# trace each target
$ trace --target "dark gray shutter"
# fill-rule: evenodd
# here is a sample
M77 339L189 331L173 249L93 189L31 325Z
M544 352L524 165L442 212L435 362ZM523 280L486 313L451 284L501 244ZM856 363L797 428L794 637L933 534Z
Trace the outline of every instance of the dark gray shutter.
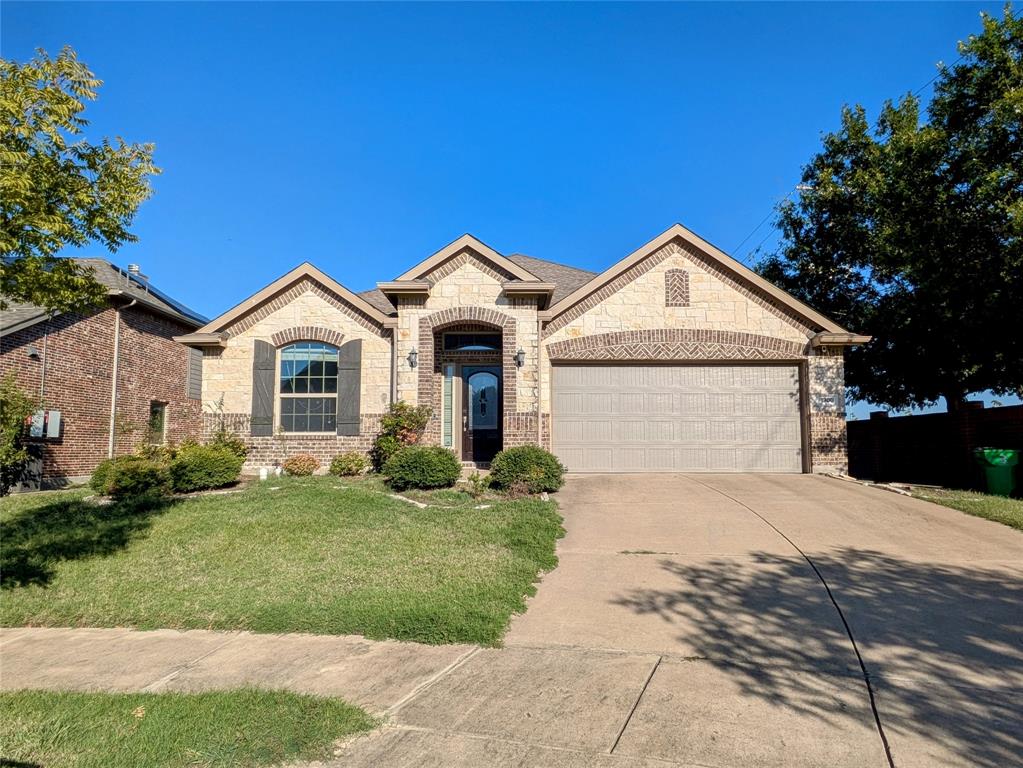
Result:
M186 383L186 396L190 399L201 399L202 383L203 350L196 348L188 348L188 365Z
M338 379L337 435L360 435L360 408L362 340L357 339L345 343L339 348Z
M253 362L253 380L250 431L252 436L272 436L274 431L273 426L273 410L275 395L276 363L276 349L272 344L257 339L254 343Z

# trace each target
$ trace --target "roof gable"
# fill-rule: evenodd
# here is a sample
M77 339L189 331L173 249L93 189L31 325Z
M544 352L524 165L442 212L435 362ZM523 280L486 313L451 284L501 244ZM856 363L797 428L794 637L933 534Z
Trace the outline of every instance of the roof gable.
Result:
M364 298L348 289L324 273L308 262L304 262L272 283L199 329L196 333L217 333L238 322L278 295L303 282L310 281L318 284L332 293L363 316L381 327L389 327L395 324L394 319L383 312Z
M576 289L550 307L544 314L545 320L553 320L563 314L612 281L660 251L665 246L677 239L697 250L705 259L750 288L769 302L780 305L798 317L807 321L810 325L831 333L846 333L839 325L757 274L680 224L676 224L664 232Z
M540 282L537 276L496 251L471 235L465 234L396 278L395 282L421 280L435 272L448 261L467 250L471 250L479 259L514 279L529 282Z

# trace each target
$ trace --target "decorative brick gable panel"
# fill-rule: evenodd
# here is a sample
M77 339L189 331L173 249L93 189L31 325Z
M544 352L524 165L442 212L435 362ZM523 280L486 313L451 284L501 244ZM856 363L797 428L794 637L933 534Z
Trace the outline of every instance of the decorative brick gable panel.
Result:
M463 265L470 264L495 280L502 282L515 279L514 275L503 270L498 270L488 261L484 259L477 253L471 249L466 249L443 263L423 278L432 284L436 284L453 273Z
M667 307L688 307L690 303L689 274L688 271L681 269L671 269L666 272L665 277L665 302Z

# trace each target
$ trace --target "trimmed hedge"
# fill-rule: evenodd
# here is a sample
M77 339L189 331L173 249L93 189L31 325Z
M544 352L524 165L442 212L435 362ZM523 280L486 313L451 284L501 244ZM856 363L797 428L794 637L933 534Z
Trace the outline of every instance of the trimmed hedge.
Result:
M181 447L169 464L169 471L173 489L178 492L189 492L223 487L238 480L244 459L228 447L210 444L212 445L190 445Z
M388 485L397 490L414 489L427 489L453 486L461 475L461 464L452 451L439 446L409 446L399 450L385 463L382 472L388 479Z
M334 475L343 476L357 476L362 474L366 469L368 465L368 461L364 454L354 451L350 451L338 455L332 461L330 467L330 473Z
M489 478L492 486L504 489L525 487L529 493L552 492L562 488L565 468L553 454L536 445L524 445L499 452L492 461Z
M297 476L308 476L313 474L320 466L319 460L309 454L297 454L294 456L289 457L282 462L282 467L288 475Z
M166 494L171 489L171 480L167 468L158 462L140 456L123 456L103 461L94 472L90 481L90 486L99 493L118 499Z

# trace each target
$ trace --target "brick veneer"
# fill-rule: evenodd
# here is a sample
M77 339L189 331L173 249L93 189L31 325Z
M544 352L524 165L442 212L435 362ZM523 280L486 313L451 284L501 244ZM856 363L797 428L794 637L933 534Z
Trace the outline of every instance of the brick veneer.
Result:
M43 478L50 482L87 475L107 456L112 382L115 309L108 307L88 315L64 314L0 338L0 376L13 372L19 385L33 397L39 397L43 363L28 356L28 346L34 346L46 359L44 407L62 411L62 436L57 440L43 440ZM115 454L129 453L144 436L151 400L167 403L167 439L174 442L199 435L201 427L201 402L187 397L186 386L189 351L171 338L194 329L137 307L121 309L117 407L115 421Z
M550 360L731 360L800 359L806 356L803 346L794 342L751 333L700 329L666 329L623 331L580 337L550 344L547 349Z
M240 437L249 448L244 467L249 471L278 464L288 457L302 453L314 455L325 468L335 456L346 451L356 451L368 453L380 431L380 420L384 414L362 414L360 421L360 435L346 436L330 434L308 434L290 433L264 437L253 437L250 433L250 415L238 413L212 414L206 413L203 417L202 430L204 439L208 439L222 428Z
M445 262L426 275L424 279L433 285L453 273L460 267L466 264L470 264L497 281L504 281L515 279L513 274L494 268L489 261L472 249L467 248Z
M318 341L337 346L341 345L345 335L337 330L311 326L301 326L286 329L271 335L271 341L277 348L299 341Z
M635 279L648 272L669 257L680 254L739 293L747 299L810 335L812 329L790 309L756 292L727 272L688 243L677 238L633 266L552 320L545 328L544 336L548 337L618 292Z
M689 275L688 271L681 269L670 269L665 272L665 303L667 307L690 307L690 294Z

